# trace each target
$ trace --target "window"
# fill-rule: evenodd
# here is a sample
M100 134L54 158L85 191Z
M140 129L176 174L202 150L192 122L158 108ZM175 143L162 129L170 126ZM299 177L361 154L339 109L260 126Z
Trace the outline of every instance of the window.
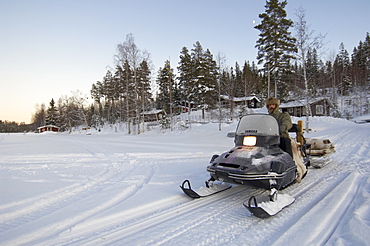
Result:
M316 105L316 114L318 115L321 114L319 115L324 115L324 106L322 105Z

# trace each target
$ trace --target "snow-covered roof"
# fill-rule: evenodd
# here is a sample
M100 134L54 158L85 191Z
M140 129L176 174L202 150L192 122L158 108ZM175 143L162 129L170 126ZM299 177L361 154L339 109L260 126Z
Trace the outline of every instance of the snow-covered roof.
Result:
M253 99L256 99L259 103L260 101L260 99L258 97L254 96L249 96L245 97L234 97L233 100L235 102L249 101ZM225 100L230 100L230 97L226 95L221 95L220 97Z
M144 115L157 114L163 112L165 112L161 109L153 109L149 111L145 111L140 114Z
M53 125L45 125L37 128L38 129L44 128L47 127L45 128L51 127L60 129L58 128L60 127Z
M296 100L298 101L294 101L283 103L281 103L280 108L285 108L296 107L305 106L306 102L306 100Z
M281 103L280 108L286 108L297 107L301 107L306 105L306 100L304 99L300 100L292 101L289 102ZM309 104L312 104L318 102L322 100L328 100L328 101L331 106L331 103L329 99L324 97L319 97L321 98L316 98L309 100Z

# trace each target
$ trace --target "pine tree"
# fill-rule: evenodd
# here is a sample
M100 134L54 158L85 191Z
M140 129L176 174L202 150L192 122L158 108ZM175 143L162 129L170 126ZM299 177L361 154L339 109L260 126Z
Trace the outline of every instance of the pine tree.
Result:
M113 79L113 75L111 71L109 69L106 74L103 78L102 84L103 86L103 94L105 98L104 113L106 118L109 123L114 123L117 117L116 110L115 100L118 98L118 92L117 87L116 80Z
M156 82L158 86L158 90L156 98L156 107L159 108L163 109L167 112L169 112L169 82L168 75L167 77L168 72L165 64L164 68L160 67L157 73L158 74L156 80Z
M254 94L261 94L263 85L262 84L262 79L259 73L259 69L258 68L253 61L251 65L249 61L245 61L242 71L243 83L245 88L244 89L244 96L248 96Z
M204 91L203 96L204 104L208 105L211 108L215 108L217 101L218 92L217 91L217 80L218 70L216 62L213 58L213 56L208 48L203 55L204 55L204 64L203 75L204 73L203 81Z
M316 93L315 89L318 87L319 69L320 69L318 56L317 54L317 50L315 49L309 49L307 52L307 56L306 67L308 83L308 88L311 95L315 95Z
M56 108L54 99L53 98L50 102L49 107L47 110L46 115L46 125L57 125L58 119L58 112Z
M132 73L128 60L124 61L122 66L123 70L122 79L122 84L120 88L120 93L123 100L123 104L125 108L125 118L126 118L128 134L131 134L131 130L130 117L134 116L133 102L135 99L133 77L133 71Z
M121 122L123 119L124 112L122 111L124 110L123 103L123 97L124 79L124 73L122 67L118 65L116 65L116 69L114 75L113 74L113 79L115 86L117 95L117 99L114 99L118 101L117 104L117 113L119 121Z
M97 81L96 84L93 84L91 89L90 92L92 99L94 99L94 104L96 105L97 103L97 107L96 111L94 106L94 115L92 120L94 123L92 124L96 127L99 127L103 122L103 108L101 99L103 98L103 86L101 82Z
M216 102L215 98L217 95L217 68L216 63L213 58L213 56L209 50L204 51L199 41L194 44L191 55L192 63L194 66L194 71L190 85L191 87L191 97L196 104L201 105L206 105L211 107L211 108L215 106Z
M171 111L170 105L173 104L174 99L175 85L175 76L168 60L166 61L165 62L164 67L159 69L158 74L156 81L159 88L159 91L157 95L157 107L163 109L168 113L169 113L170 115Z
M358 47L355 47L353 51L352 58L352 69L353 73L352 75L354 84L360 86L365 86L366 88L367 83L370 82L370 40L369 33L367 33L366 37L364 42L360 40Z
M244 85L244 96L247 96L251 94L257 90L254 87L256 84L254 80L254 78L249 62L245 61L242 72L242 77Z
M184 46L181 51L179 59L180 57L179 65L177 68L179 73L178 80L179 100L185 104L188 108L189 109L189 113L191 112L190 108L191 103L193 99L191 95L194 70L194 65L192 62L191 56L187 47Z
M194 66L193 69L192 78L190 82L190 98L195 104L200 105L204 104L203 96L205 88L204 87L204 59L203 54L204 52L202 47L199 41L197 41L193 46L192 52L191 53L191 57L192 65Z
M234 96L237 97L243 97L245 94L245 85L243 79L243 73L237 61L235 64L235 71L234 69L235 75L235 92Z
M92 90L91 88L90 93L93 99L100 104L101 102L102 97L103 99L103 86L101 82L97 81L97 83L92 85Z
M151 74L147 61L144 59L139 65L136 75L137 75L136 89L137 93L138 106L137 111L142 112L143 112L150 109L152 99L151 95L150 78L150 74ZM141 125L141 130L138 131L138 133L144 132L145 129L144 124L144 116L141 116L139 120L142 124Z
M352 84L350 72L350 60L348 51L345 48L343 43L341 43L339 48L340 50L335 60L335 69L337 72L336 78L339 79L337 83L340 95L344 96L347 95L352 87Z
M259 15L262 20L260 25L254 27L260 31L260 37L257 41L256 47L258 48L258 56L257 54L258 64L264 64L264 67L267 72L274 71L275 88L279 91L275 91L275 96L281 92L281 88L277 86L278 81L280 80L284 69L288 69L290 60L294 58L294 55L297 51L295 44L296 40L289 31L289 28L293 26L293 21L286 19L287 15L284 9L287 4L287 1L280 2L277 0L267 0L265 6L266 12Z
M230 73L229 68L225 67L219 71L219 77L218 75L219 82L221 98L220 99L220 104L222 104L222 107L225 108L230 108L231 106L231 101L232 100L227 100L228 97L230 99L230 94L232 90L230 90L231 85L232 87L231 80L232 82ZM230 114L229 116L228 114L227 118L232 119ZM221 100L222 98L225 102L222 103ZM223 97L226 96L227 98Z
M151 90L150 80L151 80L150 76L151 72L149 68L148 64L146 60L143 60L140 64L137 72L138 78L138 84L137 82L138 88L138 95L141 106L141 111L144 111L150 108L150 102L152 101Z
M215 108L218 101L218 79L217 81L218 71L217 64L213 57L213 56L209 49L204 50L199 41L197 41L193 46L190 55L187 47L183 47L180 54L180 59L178 69L179 73L178 80L178 99L184 102L188 107L192 103L198 106L203 104L203 107Z
M369 83L370 81L370 36L368 32L366 35L366 37L364 43L364 53L367 73L368 77L367 78L367 83Z

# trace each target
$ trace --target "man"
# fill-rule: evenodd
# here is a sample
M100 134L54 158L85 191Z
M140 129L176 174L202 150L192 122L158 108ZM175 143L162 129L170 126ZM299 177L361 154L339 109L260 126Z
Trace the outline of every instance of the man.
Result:
M288 131L292 126L292 124L290 116L287 112L283 113L279 111L280 102L277 98L271 97L269 98L268 98L266 102L266 106L268 110L268 113L274 117L277 121L279 125L280 139L280 143L279 147L284 151L288 153L293 157L292 150L291 142Z

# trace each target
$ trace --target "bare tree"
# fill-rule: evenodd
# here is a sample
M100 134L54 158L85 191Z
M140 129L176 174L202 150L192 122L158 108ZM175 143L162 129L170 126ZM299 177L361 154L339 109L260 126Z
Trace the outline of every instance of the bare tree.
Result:
M45 125L46 112L46 108L44 103L40 105L35 105L36 112L35 113L32 117L32 121L35 126L35 130L38 127Z
M142 119L140 119L140 112L144 106L145 101L141 100L143 92L139 89L143 87L140 84L140 79L138 75L140 65L144 61L148 64L148 68L151 69L150 54L146 51L141 51L135 43L134 35L131 33L126 36L126 41L122 43L117 45L117 51L118 53L115 57L115 61L117 65L123 68L129 66L129 68L132 72L132 76L133 90L131 93L133 98L132 97L133 106L135 114L135 121L138 125ZM128 123L128 129L130 129L130 109L129 111L130 105L129 106L130 101L129 98L126 98L126 111ZM138 127L138 134L140 134L140 127Z
M71 133L73 128L82 124L86 124L87 125L85 112L84 111L84 105L86 101L86 96L82 95L82 92L76 91L71 93L74 95L70 96L65 95L60 97L57 103L57 107L59 114L59 123L62 130L67 130Z
M89 125L87 121L87 117L86 113L85 108L87 108L87 102L88 96L81 91L80 90L76 90L71 92L72 94L72 96L70 97L73 103L76 107L76 113L79 117L81 122L82 121L82 119L85 124L87 128Z
M296 45L298 50L297 55L297 59L301 64L303 71L303 77L305 88L304 92L304 96L306 101L306 129L308 132L309 126L309 118L312 114L311 109L309 102L309 79L307 73L307 56L308 52L315 50L319 50L322 48L325 35L314 36L314 31L309 30L309 26L307 24L305 17L305 11L301 6L296 12L297 20L294 25L296 32Z
M220 52L216 55L217 68L218 70L217 82L218 86L218 100L219 118L219 131L221 131L222 119L223 119L221 103L221 77L222 71L226 69L226 59L227 61L225 54L224 54Z

